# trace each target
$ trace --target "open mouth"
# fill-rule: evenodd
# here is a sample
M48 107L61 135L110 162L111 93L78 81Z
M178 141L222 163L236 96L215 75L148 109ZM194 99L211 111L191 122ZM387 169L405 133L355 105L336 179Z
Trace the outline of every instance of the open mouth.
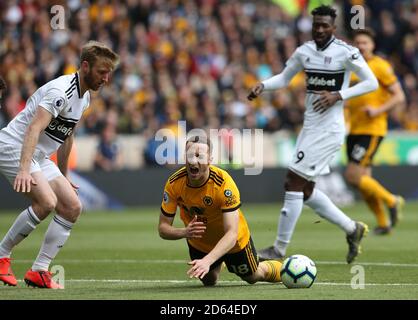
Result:
M199 172L199 168L197 167L190 167L190 173L194 175L198 174Z

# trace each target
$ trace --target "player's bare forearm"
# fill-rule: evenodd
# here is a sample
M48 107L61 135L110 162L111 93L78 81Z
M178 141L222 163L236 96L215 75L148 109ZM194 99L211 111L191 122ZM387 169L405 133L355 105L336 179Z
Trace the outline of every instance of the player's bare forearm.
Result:
M204 258L206 260L211 264L227 253L233 248L236 243L238 236L239 214L237 210L231 212L227 212L223 213L224 235L218 242L216 245Z
M389 111L399 106L404 106L405 100L405 96L403 91L399 83L397 81L396 83L388 87L388 89L391 93L391 97L382 105L378 108L368 107L365 108L365 112L369 115L368 116L372 118Z
M216 261L230 251L235 244L237 239L237 229L233 228L227 231L224 235L218 242L216 246L202 259L196 259L187 263L191 266L187 273L190 278L197 278L202 279L208 274L210 270L210 266Z
M35 149L39 139L40 131L38 127L30 125L27 130L25 134L22 146L19 171L24 172L29 172L30 170L30 166Z
M68 161L71 151L73 144L74 139L73 135L70 135L59 148L57 151L57 163L60 170L64 176L67 176L68 168Z
M406 98L401 86L398 81L388 88L391 94L391 98L380 108L382 112L386 112L389 111L394 108L405 103Z
M229 231L225 233L223 237L220 239L216 245L203 259L207 260L207 261L210 265L226 254L233 248L237 241L237 235L238 237L237 231L233 230L229 230Z
M160 237L166 240L176 240L186 238L190 239L195 238L202 238L202 237L206 230L206 226L203 222L197 221L197 216L195 216L185 228L177 228L172 226L174 218L167 217L162 214L160 216L159 229Z
M161 225L160 223L159 230L159 234L162 239L167 240L177 240L182 239L186 237L186 228L178 228L168 225L165 224Z
M47 127L51 120L52 116L49 112L42 108L38 108L25 134L23 143L22 147L20 163L20 171L29 171L33 155L37 144L39 140L40 133Z
M21 153L19 170L14 181L13 187L16 192L20 192L27 193L31 192L31 186L37 184L33 178L30 173L30 167L35 148L38 142L40 132L39 128L35 125L30 125L26 131L22 147Z

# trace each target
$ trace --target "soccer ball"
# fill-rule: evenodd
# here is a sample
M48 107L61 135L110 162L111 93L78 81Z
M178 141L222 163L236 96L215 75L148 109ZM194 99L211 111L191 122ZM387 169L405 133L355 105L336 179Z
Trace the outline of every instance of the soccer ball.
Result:
M282 283L288 288L307 288L311 287L315 280L317 273L317 269L314 262L308 257L303 255L297 254L289 257L285 260L280 271Z

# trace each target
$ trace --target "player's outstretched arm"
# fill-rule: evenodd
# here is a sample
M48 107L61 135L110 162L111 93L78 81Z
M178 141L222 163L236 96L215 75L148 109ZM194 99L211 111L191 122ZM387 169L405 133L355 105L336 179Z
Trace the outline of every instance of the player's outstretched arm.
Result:
M389 111L393 109L398 106L400 106L404 107L405 100L405 95L403 90L399 82L397 80L396 82L388 87L387 88L391 95L391 96L383 105L378 108L369 107L365 107L365 111L368 115L368 116L372 118Z
M167 240L176 240L184 238L190 238L188 239L197 238L201 238L206 231L206 227L204 223L197 221L196 215L189 224L184 228L177 228L172 226L174 217L168 217L162 213L160 215L159 225L158 227L160 238Z
M256 98L265 90L274 90L282 88L287 87L292 78L300 71L303 69L303 65L300 63L298 50L296 50L286 63L286 65L282 72L268 79L262 81L252 88L247 98L250 101Z
M25 134L21 154L19 171L18 172L14 182L14 190L18 192L31 192L31 185L36 185L36 182L33 178L30 173L30 167L34 151L39 139L40 134L49 124L52 118L52 114L43 108L37 108L36 112Z
M248 96L247 97L248 100L251 101L256 98L263 92L264 88L264 84L260 82L255 86L252 88Z
M201 279L208 273L212 264L231 250L237 242L239 221L239 214L237 210L230 212L223 212L224 235L218 242L214 248L202 259L197 259L192 261L188 263L191 267L187 273L191 278L193 277Z

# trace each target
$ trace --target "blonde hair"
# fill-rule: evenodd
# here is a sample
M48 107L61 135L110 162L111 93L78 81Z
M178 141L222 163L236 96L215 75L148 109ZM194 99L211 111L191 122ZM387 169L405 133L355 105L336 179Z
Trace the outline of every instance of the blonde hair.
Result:
M94 65L98 58L104 58L110 60L111 64L114 69L119 62L119 55L114 52L108 47L104 44L100 42L91 40L86 43L82 48L80 58L80 63L86 61L92 66Z

